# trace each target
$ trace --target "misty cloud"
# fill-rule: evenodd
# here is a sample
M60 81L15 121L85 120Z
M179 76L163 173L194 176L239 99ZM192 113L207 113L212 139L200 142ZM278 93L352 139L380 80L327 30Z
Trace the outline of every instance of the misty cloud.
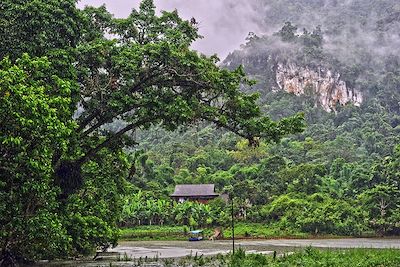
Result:
M194 17L199 24L199 33L205 37L193 43L193 48L208 55L216 53L223 59L231 52L240 48L249 32L254 32L258 35L269 35L279 30L287 20L298 26L300 34L304 28L312 30L320 24L324 33L324 49L335 55L340 61L352 64L366 58L362 54L368 55L376 60L391 53L400 53L400 39L399 35L400 19L392 23L390 27L383 32L377 31L379 21L391 19L390 14L400 13L400 4L396 4L393 0L370 1L348 0L341 1L337 0L273 0L269 1L261 0L250 0L246 1L232 0L154 0L158 10L165 10L170 11L176 9L185 20ZM124 17L128 16L132 8L137 8L140 0L82 0L78 6L91 5L98 6L105 3L109 10L117 17ZM283 46L279 43L278 48Z
M222 59L229 52L239 48L240 44L244 42L245 38L249 32L260 32L259 26L257 19L259 18L257 8L257 1L248 1L226 0L219 1L211 0L180 0L164 1L160 0L156 2L161 9L170 10L174 8L178 9L182 16L188 19L194 17L199 23L200 34L205 37L201 40L197 41L193 47L207 54L217 53Z

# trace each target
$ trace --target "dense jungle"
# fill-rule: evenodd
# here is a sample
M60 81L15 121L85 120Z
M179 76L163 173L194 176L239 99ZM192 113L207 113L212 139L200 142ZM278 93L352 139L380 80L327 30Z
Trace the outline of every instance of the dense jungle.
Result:
M250 32L243 44L225 58L204 55L190 47L200 37L198 21L181 19L177 10L157 13L153 1L145 0L126 18L116 18L104 6L79 9L75 0L58 1L54 0L2 0L0 4L0 250L2 266L12 266L19 262L30 263L42 259L53 259L92 254L97 250L115 246L121 237L145 237L142 232L153 225L171 233L170 227L181 226L184 230L224 228L226 238L231 235L232 202L234 218L243 237L372 236L395 236L400 234L400 5L394 0L371 1L301 0L250 1L256 13L257 32ZM215 184L217 193L228 195L229 201L218 198L205 204L194 202L177 203L169 197L178 184Z

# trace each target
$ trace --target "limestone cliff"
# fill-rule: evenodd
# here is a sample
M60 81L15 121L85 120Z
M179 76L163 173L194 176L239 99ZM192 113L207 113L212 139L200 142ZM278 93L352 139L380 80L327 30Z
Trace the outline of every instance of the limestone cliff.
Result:
M362 93L355 89L349 88L343 80L341 80L340 74L334 73L327 69L321 67L313 69L306 67L301 67L291 63L278 63L276 67L276 83L280 89L296 95L301 95L303 94L312 95L316 98L316 102L328 112L335 111L338 104L343 105L350 103L358 106L362 103L363 99Z

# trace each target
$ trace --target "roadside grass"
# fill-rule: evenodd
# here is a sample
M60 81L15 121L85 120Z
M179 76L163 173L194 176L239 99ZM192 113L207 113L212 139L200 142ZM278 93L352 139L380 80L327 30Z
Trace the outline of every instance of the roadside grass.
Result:
M246 223L240 222L235 225L235 237L238 238L286 238L307 238L311 236L307 233L303 233L293 230L289 229L283 230L274 225L257 223ZM227 227L229 228L224 229L223 233L225 238L232 238L232 227Z
M317 267L322 266L355 267L396 267L400 266L400 250L392 249L358 249L336 250L320 250L313 248L308 248L290 255L286 255L274 259L270 256L266 256L258 254L245 254L244 251L238 251L234 256L228 255L230 263L229 266L236 267L247 267L270 266L272 267L297 266Z
M187 240L187 227L183 226L167 226L147 225L145 226L138 226L130 228L121 228L120 231L121 235L120 239L125 240Z
M128 228L121 228L121 240L187 240L188 236L189 228L185 226L165 226L153 225L151 226L148 225L144 226L139 226ZM240 222L235 225L235 237L239 239L252 238L307 238L311 236L308 234L297 232L289 229L285 230L278 229L272 225L268 225L259 223L246 223ZM204 238L207 239L213 234L216 227L209 227L207 228L201 228L203 231ZM231 227L222 228L223 238L228 239L232 237L232 231Z

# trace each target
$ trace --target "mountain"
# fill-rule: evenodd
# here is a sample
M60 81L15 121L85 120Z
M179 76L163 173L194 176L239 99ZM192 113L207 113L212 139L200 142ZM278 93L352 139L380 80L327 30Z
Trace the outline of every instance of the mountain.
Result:
M233 69L242 65L249 77L257 81L256 86L242 88L249 93L257 92L260 96L260 104L265 112L276 120L304 111L308 127L302 134L285 138L281 143L269 146L269 153L280 156L294 163L315 162L325 164L329 167L336 158L344 158L347 162L369 164L391 154L395 146L400 143L400 44L400 23L399 18L400 4L392 0L378 1L364 1L304 0L296 1L277 0L273 1L256 1L259 16L258 21L267 34L263 35L250 34L241 48L229 54L222 63L223 67ZM200 138L198 128L187 129L171 134L159 129L139 134L137 137L143 144L140 149L170 153L172 148L178 143L182 146L191 144L194 155L206 145L217 149L223 135L234 143L228 149L235 149L236 138L216 130L211 126L204 126L200 132L207 130L207 137L197 141L192 138ZM304 150L304 142L313 144L305 151L298 151L299 147ZM185 163L175 168L176 173ZM196 147L201 143L202 147Z
M229 54L223 62L223 66L233 69L242 64L249 76L257 81L257 85L252 88L243 88L249 92L259 92L266 112L276 119L301 111L305 112L309 127L300 138L309 137L324 143L342 138L346 140L347 148L355 152L353 158L376 158L390 154L394 145L399 142L400 87L399 14L400 5L395 1L304 1L271 1L267 3L259 2L263 26L266 32L276 29L273 33L262 35L249 34L247 41L240 49Z

